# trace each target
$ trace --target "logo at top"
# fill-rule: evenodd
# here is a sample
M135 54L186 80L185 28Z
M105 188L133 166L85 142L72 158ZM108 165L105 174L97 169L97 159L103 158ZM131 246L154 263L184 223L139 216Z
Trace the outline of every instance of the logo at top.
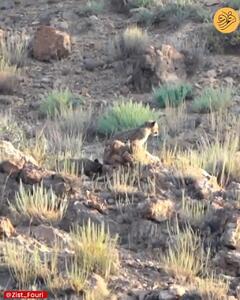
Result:
M228 7L225 7L220 9L215 13L214 18L214 25L217 30L223 33L230 33L236 31L240 23L240 19L238 11L237 11L232 8Z

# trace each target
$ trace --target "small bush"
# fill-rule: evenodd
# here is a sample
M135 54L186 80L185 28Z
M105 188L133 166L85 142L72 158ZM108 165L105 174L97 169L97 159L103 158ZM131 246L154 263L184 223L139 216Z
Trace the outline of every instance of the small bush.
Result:
M18 73L16 66L10 66L10 65L0 54L0 94L13 94L17 89L19 84Z
M194 226L201 226L207 215L209 213L210 207L207 203L207 205L199 201L195 201L187 199L183 193L182 200L180 214L181 218L183 219L190 224Z
M42 113L50 117L55 117L60 115L65 111L70 108L72 108L76 107L81 104L81 99L74 96L71 91L67 88L66 89L52 90L46 97L42 103L40 107L41 114Z
M78 294L84 290L86 286L87 282L87 279L89 274L84 265L79 265L78 260L75 258L74 258L70 261L69 266L66 266L67 276L67 281L70 287Z
M59 156L63 155L65 159L66 158L78 158L82 156L83 136L81 132L64 132L60 126L60 125L61 124L53 123L49 124L45 130L46 137L48 142L48 148L52 155L53 154Z
M222 88L218 89L210 88L205 88L201 96L200 96L196 98L195 99L192 104L192 108L194 112L203 113L210 113L211 111L215 111L223 109L229 106L231 102L232 98L232 90L229 88Z
M84 263L87 270L95 272L107 278L112 273L116 271L119 265L119 261L118 252L116 248L117 242L117 237L111 238L110 234L108 230L106 232L104 224L96 225L89 220L87 224L82 227L77 227L73 228L70 234L72 241L71 245L80 264Z
M205 272L206 264L207 264L209 255L204 252L203 244L201 239L199 235L194 232L188 224L183 231L180 230L178 222L174 229L174 230L169 231L170 243L167 252L163 258L162 261L164 267L175 276L180 279L183 277L188 280L194 279L195 276Z
M9 140L14 146L14 147L18 148L24 144L26 139L24 131L18 123L15 118L9 110L9 112L5 111L6 112L0 112L0 139L3 140Z
M53 120L48 121L44 130L44 133L47 139L49 153L55 157L55 160L66 160L69 158L80 158L82 155L83 146L83 142L87 135L92 122L92 110L84 110L80 108L74 109L69 107L69 109L62 111L61 115L56 116ZM71 174L74 169L69 164L63 169L68 170L72 170ZM49 162L51 165L51 167L57 167L50 162Z
M156 5L156 0L135 0L134 5L136 5L138 7L150 7L154 5L155 3Z
M19 288L28 288L31 284L35 284L38 277L43 274L43 266L40 259L40 252L35 246L32 253L29 253L23 246L8 242L6 242L3 247L3 255L4 261L8 267L11 273L13 278L17 283Z
M33 142L26 142L23 149L23 152L33 157L39 165L39 166L43 166L47 158L47 149L48 143L44 134L40 133L37 133Z
M25 65L27 60L28 54L29 36L27 36L25 32L20 32L20 33L12 31L6 34L5 38L1 40L0 47L0 54L10 65L18 67L21 67Z
M206 276L206 278L197 278L196 283L197 291L203 299L220 300L225 300L229 290L229 281L224 278L213 273L211 273Z
M237 10L240 10L240 0L228 0L227 2L226 0L226 5L224 5L235 9Z
M188 84L178 84L180 85L172 84L168 84L153 90L153 96L154 98L161 108L164 108L168 106L175 107L183 103L184 100L191 95L192 91L192 86Z
M97 15L101 13L104 9L104 1L99 0L97 1L92 0L88 0L86 4L81 10L80 14L89 15Z
M131 99L129 102L125 102L117 103L104 114L100 119L98 123L98 132L105 134L110 134L129 129L135 128L142 125L146 121L157 118L157 113L153 110L147 105L146 106L141 103L134 103Z
M131 26L133 27L128 27L121 35L116 37L114 41L111 45L111 50L113 53L112 55L117 58L126 58L139 54L143 53L149 44L149 37L147 33L138 27L136 26Z
M59 124L59 128L60 128L62 132L66 133L66 134L79 136L81 133L84 137L87 133L87 131L93 121L92 118L92 113L91 109L89 110L84 110L81 108L73 109L71 108L67 110L62 112L61 116L56 117L54 121L55 122Z
M235 31L229 34L225 35L218 31L210 24L206 24L203 26L199 27L198 33L200 40L205 40L205 49L212 53L223 54L235 54L239 53L240 41L240 27Z
M103 278L98 275L96 275L95 273L94 278L96 281L96 285L94 289L90 289L90 288L86 291L85 296L83 299L84 300L117 300L117 297L116 297L112 295L110 297L110 292L108 289L107 284L104 280Z
M187 20L199 23L210 21L210 15L209 11L200 6L196 4L184 3L171 3L171 2L163 6L159 6L156 10L155 14L153 16L153 23L157 24L162 22L166 22L169 23L175 27L182 25Z
M18 213L28 218L28 219L32 219L43 222L51 223L55 223L60 221L64 215L66 211L68 203L66 199L60 199L54 194L52 190L47 191L42 184L39 186L33 186L33 191L27 191L20 182L20 187L19 191L16 196L15 204L11 204L10 207Z

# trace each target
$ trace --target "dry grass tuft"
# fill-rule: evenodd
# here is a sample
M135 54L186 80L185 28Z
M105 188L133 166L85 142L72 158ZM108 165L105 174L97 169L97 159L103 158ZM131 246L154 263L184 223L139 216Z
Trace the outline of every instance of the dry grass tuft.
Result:
M210 206L208 202L208 204L202 203L204 202L198 201L188 200L183 193L182 198L181 208L180 215L182 219L183 219L191 225L200 226L205 219L205 218L208 214L210 210Z
M25 134L21 126L16 120L11 111L4 111L0 112L0 139L5 140L10 140L11 142L15 147L19 149L19 148L25 141Z
M11 32L7 32L4 36L4 39L1 40L0 47L0 56L2 56L11 66L22 67L26 64L28 56L28 49L30 37L24 31L20 32L9 31Z
M115 171L111 179L109 177L107 180L107 188L116 196L120 194L127 195L134 193L136 193L138 191L137 187L134 186L134 182L136 181L136 177L132 174L130 169L126 171L120 168L120 169Z
M27 252L26 249L22 246L14 244L15 243L6 242L3 248L3 253L4 261L7 265L14 279L18 284L18 288L28 288L30 285L35 283L37 278L44 276L45 272L44 267L42 263L40 258L40 254L39 250L35 247L31 253Z
M143 53L146 49L149 44L149 37L146 31L144 31L138 27L136 26L131 26L133 27L128 27L122 34L116 37L113 43L111 43L110 48L110 52L113 57L119 59L123 59Z
M43 166L47 159L47 149L48 143L46 138L42 131L40 133L36 135L35 139L33 144L29 143L27 143L28 145L23 150L23 152L33 157L40 166Z
M84 262L87 270L94 271L106 278L108 278L111 273L116 271L119 265L119 261L118 252L116 248L117 242L117 237L113 238L110 235L109 231L105 229L104 224L98 225L94 224L89 220L87 224L82 227L78 227L73 228L70 234L72 241L71 245L74 251L77 258L81 263L82 266Z
M157 201L157 202L152 204L150 208L151 212L151 216L155 217L154 218L154 219L161 220L165 220L170 218L173 212L174 208L173 202L169 200L164 200L162 201Z
M205 253L202 241L199 235L193 231L191 227L188 225L181 231L177 222L174 229L169 231L170 244L168 249L162 260L162 263L165 268L177 278L180 280L184 280L191 281L198 275L205 272L206 266L208 262L209 253Z
M111 296L107 286L107 284L103 278L98 275L95 275L94 278L96 281L96 285L93 289L89 289L87 290L85 295L84 300L116 300L118 299L114 296Z
M0 55L0 94L13 94L17 89L19 85L19 81L17 68L14 66L10 66L8 62L2 57Z
M43 184L34 186L32 192L27 190L21 182L19 191L16 196L15 204L10 204L11 209L12 209L21 215L25 216L29 219L33 219L42 222L46 222L51 224L54 223L58 223L63 217L66 211L68 203L66 199L60 199L54 194L52 190L46 190L43 186Z
M86 268L84 262L83 265L79 265L77 258L73 258L70 262L70 266L66 266L68 282L69 286L78 294L84 291L86 287L88 275L89 275L89 271Z
M197 290L200 295L203 299L210 300L224 300L226 299L229 288L229 282L225 279L215 274L211 273L207 277L203 279L201 278L197 278L196 281Z

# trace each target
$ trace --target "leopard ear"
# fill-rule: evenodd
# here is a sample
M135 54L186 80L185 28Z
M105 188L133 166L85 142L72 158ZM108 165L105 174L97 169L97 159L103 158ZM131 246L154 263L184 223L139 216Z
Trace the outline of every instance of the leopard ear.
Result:
M150 121L150 126L153 127L155 126L157 122L155 121Z
M97 159L94 160L95 163L99 163L99 160Z

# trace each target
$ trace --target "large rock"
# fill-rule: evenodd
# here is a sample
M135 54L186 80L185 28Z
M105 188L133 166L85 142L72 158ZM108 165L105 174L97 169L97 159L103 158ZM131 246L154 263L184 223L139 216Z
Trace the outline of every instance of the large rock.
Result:
M37 166L37 162L31 156L27 155L26 155L22 152L14 148L14 147L10 142L6 141L0 141L0 171L1 171L10 175L18 173L23 167L25 163L29 163L33 164Z
M42 61L49 61L52 59L61 59L66 57L70 54L71 50L71 40L70 35L65 32L59 31L52 27L48 26L40 26L36 32L33 41L33 55L37 60Z
M70 242L70 235L56 228L42 224L34 228L33 226L31 229L31 236L36 239L36 240L45 244L48 244L46 245L52 247L55 245L60 243L62 246L66 247L68 246Z
M170 82L175 83L185 79L186 77L186 73L184 59L184 55L180 53L173 47L169 45L162 45L161 50L151 46L142 54L132 58L132 64L130 64L131 71L129 83L131 84L133 89L142 92L148 92L152 91L152 87L160 86L161 84L170 83Z

